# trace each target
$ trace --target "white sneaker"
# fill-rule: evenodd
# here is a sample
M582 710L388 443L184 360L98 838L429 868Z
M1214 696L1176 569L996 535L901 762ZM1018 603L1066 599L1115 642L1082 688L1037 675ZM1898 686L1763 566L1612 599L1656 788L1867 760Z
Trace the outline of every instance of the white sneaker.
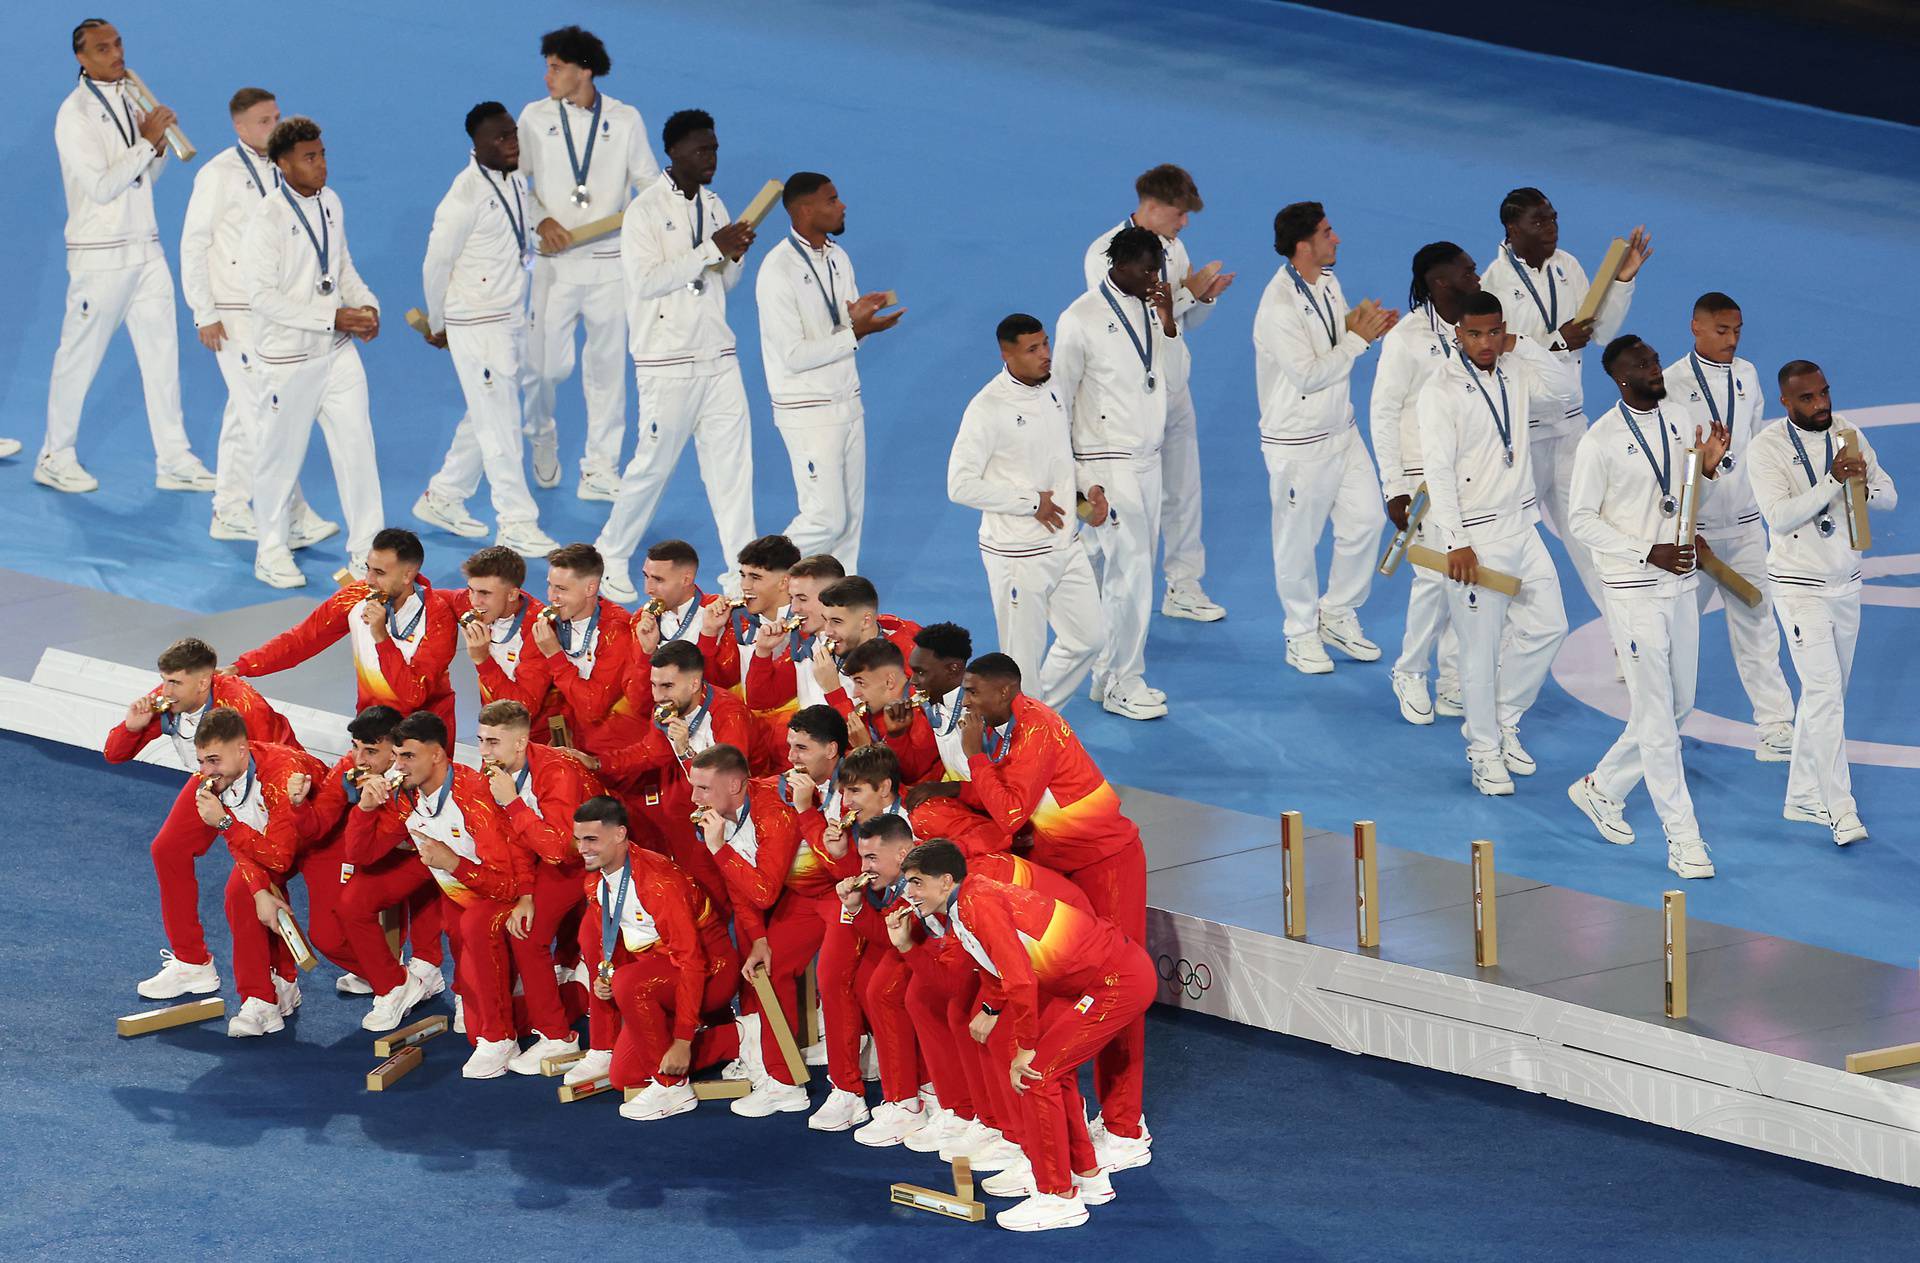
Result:
M491 1040L482 1039L477 1042L472 1053L462 1067L462 1077L470 1079L490 1079L502 1077L505 1073L508 1065L518 1051L518 1043L514 1039Z
M565 1085L574 1086L591 1081L609 1073L611 1066L611 1050L588 1049L580 1060L567 1067L562 1080Z
M909 1151L921 1153L937 1153L946 1145L958 1137L969 1123L944 1108L934 1107L926 1111L927 1115L924 1125L904 1137L903 1144Z
M284 1022L281 1012L274 1004L256 997L248 997L239 1010L229 1022L227 1032L230 1037L255 1037L284 1030Z
M1000 1138L1000 1134L978 1119L965 1121L954 1133L951 1139L940 1146L937 1152L942 1161L950 1162L961 1157L971 1157Z
M1164 701L1153 702L1143 689L1136 689L1125 682L1109 687L1105 692L1101 707L1107 712L1127 719L1144 721L1159 718L1168 714L1168 707Z
M171 951L163 949L160 954L164 963L157 973L137 984L136 990L141 997L149 999L174 999L184 995L201 995L214 993L220 989L221 983L217 970L211 959L201 964L192 964L178 960Z
M601 593L618 605L633 605L638 603L639 595L632 582L627 564L608 562L601 581Z
M422 1000L422 986L418 978L409 972L405 982L376 997L367 1016L362 1021L363 1030L379 1033L393 1030L401 1024L408 1012Z
M1018 1204L997 1214L996 1224L1011 1231L1030 1232L1077 1227L1087 1222L1090 1212L1078 1197L1065 1197L1035 1193Z
M881 1077L878 1064L877 1049L870 1034L862 1037L859 1055L861 1074L864 1081L875 1082Z
M996 1131L990 1131L991 1139L968 1155L973 1170L984 1172L998 1171L1026 1160L1020 1147Z
M1485 796L1505 796L1514 794L1514 786L1508 767L1499 755L1476 756L1469 754L1472 786Z
M289 529L289 547L296 551L311 547L339 533L340 527L338 523L324 518L309 505L302 504Z
M367 577L369 556L365 552L356 554L350 553L346 568L354 579L358 581L365 581Z
M1088 1125L1089 1138L1097 1146L1103 1143L1108 1131L1103 1114L1096 1114ZM1150 1146L1153 1134L1142 1116L1139 1122L1141 1137Z
M873 1110L870 1122L854 1131L853 1138L859 1143L872 1147L888 1147L900 1144L914 1134L930 1125L929 1113L916 1097L911 1103L883 1102Z
M36 463L33 475L34 482L58 491L68 493L84 493L96 490L99 485L98 480L85 470L71 454L51 459L43 454Z
M769 1079L764 1062L761 1040L761 1019L758 1013L740 1014L735 1020L740 1050L740 1060L745 1068L745 1080L756 1087Z
M540 488L552 488L559 485L562 471L557 455L557 441L535 441L532 445L532 466L535 483Z
M336 978L335 989L338 994L360 996L371 996L373 992L371 986L362 978L356 974L348 973Z
M1331 673L1335 667L1325 651L1317 633L1306 633L1287 638L1285 658L1287 664L1304 674L1319 675Z
M196 457L190 454L184 460L172 466L159 468L156 472L156 486L159 490L189 492L211 492L216 486L215 475Z
M720 1073L720 1078L724 1081L747 1081L749 1077L749 1071L744 1058L737 1057L724 1065Z
M254 572L256 579L272 587L280 589L292 589L306 586L307 580L288 551L277 550L271 553L257 555L254 567Z
M1437 683L1434 698L1434 710L1437 717L1464 717L1464 704L1459 682L1442 679Z
M1754 757L1758 762L1791 762L1793 746L1793 732L1791 723L1776 723L1759 728Z
M1398 701L1400 713L1405 721L1416 726L1428 726L1434 722L1434 709L1429 697L1427 682L1425 676L1393 672L1390 677L1393 691Z
M979 1186L981 1191L992 1197L1021 1198L1032 1196L1035 1191L1033 1175L1030 1163L1024 1159L1008 1166L1003 1170L982 1180Z
M580 500L612 502L616 499L619 479L609 472L602 471L582 472L576 493Z
M1501 747L1502 758L1507 768L1514 776L1532 776L1537 770L1536 762L1520 743L1516 729L1505 729L1502 734Z
M283 1017L290 1016L300 1005L302 998L298 981L286 979L275 975L274 980L278 1010Z
M698 1106L698 1099L693 1088L688 1082L668 1087L650 1079L645 1087L630 1100L623 1102L618 1111L622 1117L636 1121L656 1121L692 1111Z
M917 1096L923 1107L930 1111L936 1111L941 1109L936 1090L932 1083L924 1083L918 1088Z
M428 491L422 493L412 507L412 515L422 522L465 538L480 538L487 534L487 527L468 512L463 501L437 496Z
M580 1051L577 1033L564 1040L542 1037L537 1039L508 1063L507 1069L515 1074L537 1076L543 1074L542 1063L547 1058Z
M822 1105L808 1120L808 1127L812 1130L832 1132L845 1131L866 1123L871 1118L867 1105L860 1095L836 1088L831 1091Z
M828 1063L828 1056L824 1040L819 1040L806 1046L801 1050L803 1063L811 1068L825 1067Z
M406 970L422 983L421 1000L431 999L445 991L445 981L441 965L414 958L407 961Z
M1715 869L1708 852L1708 848L1700 838L1668 839L1668 868L1684 879L1715 877Z
M1589 819L1604 841L1618 845L1631 845L1635 840L1635 835L1623 816L1623 803L1610 798L1597 789L1589 775L1570 785L1567 791L1569 799Z
M244 506L231 514L215 513L211 519L209 533L211 539L227 541L254 541L257 537L257 526L251 509Z
M0 438L0 460L17 455L22 449L22 444L20 440L11 438Z
M1783 820L1816 824L1828 827L1832 827L1832 819L1825 807L1817 804L1788 801L1783 808Z
M1367 639L1354 612L1347 609L1330 615L1323 609L1319 615L1318 635L1321 641L1338 649L1351 658L1360 661L1375 661L1382 657L1380 647Z
M732 1101L730 1105L731 1112L742 1117L759 1118L782 1112L803 1112L810 1106L805 1088L798 1085L784 1083L768 1078L759 1084L746 1096Z
M1226 609L1209 598L1197 582L1169 585L1164 596L1161 611L1164 616L1205 623L1220 621L1226 617Z
M1151 1136L1143 1126L1141 1137L1127 1138L1103 1131L1095 1143L1096 1155L1103 1173L1109 1174L1148 1165L1152 1161Z
M1841 812L1833 821L1832 830L1835 843L1840 846L1846 846L1854 842L1867 839L1869 834L1858 814L1852 811Z
M454 1009L452 1023L452 1031L457 1034L467 1034L464 1013L464 999L456 993L454 1001Z
M559 548L559 542L543 532L535 519L515 519L501 521L494 543L511 549L525 557L543 557Z
M1091 1206L1104 1205L1114 1200L1116 1195L1108 1173L1103 1170L1090 1175L1075 1174L1073 1177L1076 1193L1084 1205Z

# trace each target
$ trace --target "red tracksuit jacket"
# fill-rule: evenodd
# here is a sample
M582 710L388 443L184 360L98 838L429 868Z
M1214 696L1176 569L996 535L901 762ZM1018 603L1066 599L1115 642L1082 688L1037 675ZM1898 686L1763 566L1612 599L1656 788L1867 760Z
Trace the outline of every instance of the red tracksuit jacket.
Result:
M781 798L778 787L769 779L755 779L748 782L749 815L755 831L756 855L751 862L730 844L721 847L715 858L728 886L743 945L766 936L766 914L790 887L804 895L832 889L834 882L825 856L803 845L795 813Z
M1054 710L1022 694L1013 703L1013 730L1007 749L997 762L984 752L969 758L970 781L964 783L959 801L985 812L1010 838L1030 825L1033 839L1030 859L1054 870L1069 874L1142 843L1136 825L1122 812L1120 800L1066 722Z
M512 660L514 672L511 678L491 652L485 661L476 666L482 705L499 700L510 700L520 702L534 718L532 734L535 742L546 742L548 731L543 707L550 706L551 674L548 661L533 645L530 629L532 622L544 608L544 604L522 589L519 593L521 608L511 620L521 639ZM451 596L450 600L461 613L470 606ZM559 713L555 702L553 713Z
M283 884L301 847L301 811L289 799L285 788L291 775L304 772L316 785L326 774L325 764L298 748L262 742L250 744L250 755L267 817L264 829L257 829L236 816L225 832L226 844L235 861L235 869L248 889L255 893Z
M450 875L456 886L441 885L445 895L464 905L477 898L508 902L533 892L533 855L511 840L511 827L505 814L494 802L485 779L477 769L455 764L450 768L454 783L450 798L465 820L464 829L474 842L478 862L461 858ZM384 854L386 849L372 834L397 826L405 835L406 820L419 796L410 790L393 795L379 811L369 812L355 808L348 813L347 831L349 859L358 854Z
M730 947L726 927L701 889L673 861L638 847L629 846L632 894L652 919L660 941L642 951L664 951L678 972L672 1032L675 1039L691 1040L699 1028L710 960ZM594 960L609 959L612 951L602 940L604 921L600 892L602 874L585 874L588 903L582 923L585 942ZM619 891L620 873L606 874L616 897Z
M541 714L564 714L571 728L575 744L597 755L604 749L630 744L644 735L647 711L636 711L625 699L627 680L634 652L629 613L622 607L602 597L590 676L583 679L574 660L560 647L543 659L554 692ZM540 656L529 633L526 643L529 655Z
M236 709L244 721L249 741L302 749L289 722L274 709L258 691L237 676L214 674L211 683L213 706ZM128 730L123 720L110 729L104 744L104 757L111 765L131 761L152 742L165 734L166 716L156 715L138 732ZM147 697L158 698L161 691L157 686Z
M1041 996L1076 998L1100 987L1105 965L1128 941L1112 923L1035 891L970 873L956 891L947 920L955 936L982 969L981 1003L1001 1009L1001 1020L1009 1022L1016 1047L1034 1048Z
M768 658L748 654L745 696L750 706L758 712L779 708L797 701L796 663L791 656L791 639L788 649ZM914 639L920 630L919 624L888 614L880 614L877 620L880 634L893 642L904 655L912 652ZM841 686L826 691L826 702L844 716L853 714L853 702ZM807 661L805 669L811 670L811 662Z
M515 841L541 861L556 866L565 874L580 874L584 869L573 839L573 814L584 801L606 792L597 776L570 757L545 746L529 745L526 752L528 773L541 809L537 812L518 797L504 809Z

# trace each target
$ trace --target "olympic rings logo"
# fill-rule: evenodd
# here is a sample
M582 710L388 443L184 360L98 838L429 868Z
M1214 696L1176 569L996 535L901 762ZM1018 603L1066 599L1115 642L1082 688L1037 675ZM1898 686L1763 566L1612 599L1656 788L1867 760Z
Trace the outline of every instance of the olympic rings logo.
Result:
M1203 963L1192 963L1183 958L1175 960L1164 953L1157 957L1156 970L1160 979L1177 990L1184 991L1190 998L1197 999L1213 985L1213 976L1210 967Z

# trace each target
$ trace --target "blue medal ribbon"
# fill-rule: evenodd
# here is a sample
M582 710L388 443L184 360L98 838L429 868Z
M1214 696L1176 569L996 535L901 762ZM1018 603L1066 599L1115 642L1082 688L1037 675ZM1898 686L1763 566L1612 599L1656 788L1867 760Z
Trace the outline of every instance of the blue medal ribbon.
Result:
M490 643L502 645L509 643L519 634L527 613L526 603L522 601L509 625L506 636L493 636L489 628Z
M949 735L956 730L962 714L963 706L962 702L956 702L944 720L940 717L941 707L940 703L930 700L921 708L930 726L938 735Z
M1514 270L1528 292L1546 324L1550 336L1559 329L1557 297L1557 288L1550 268L1543 269L1547 278L1551 308L1542 302L1526 266L1517 256L1510 243L1503 243L1502 248L1509 258Z
M1729 432L1729 447L1720 464L1721 470L1729 472L1735 467L1731 447L1731 437L1735 404L1735 370L1731 363L1725 366L1727 371L1727 399L1724 415L1717 405L1702 368L1700 358L1696 352L1690 351L1688 358L1702 395L1706 402L1713 422L1725 425Z
M1482 382L1480 371L1463 354L1461 361L1488 408L1505 451L1506 465L1511 466L1514 462L1510 401L1503 372L1499 369L1497 361L1493 372L1501 393L1501 404L1499 409L1495 409L1491 395Z
M584 158L578 157L567 116L566 101L556 101L568 158L575 181L574 199L578 206L587 206L590 200L586 193L586 185L599 130L602 107L604 98L597 90L591 112L591 124L584 150Z
M705 685L701 702L696 710L691 716L685 717L690 739L709 712L713 698L713 685ZM667 725L656 721L652 725L664 734L667 730ZM782 782L784 787L784 777Z
M475 165L482 175L507 218L516 240L520 256L523 261L528 255L526 216L519 186L508 175L508 182L513 188L516 203L520 208L517 218L513 208L509 206L502 190L476 156Z
M391 638L402 641L408 641L414 638L424 616L426 605L425 597L421 597L419 607L404 629L397 629L395 624L398 602L389 603L386 614L387 629Z
M1306 298L1317 320L1321 324L1329 339L1330 347L1337 345L1339 340L1331 293L1327 295L1324 313L1313 288L1307 283L1290 260L1284 267L1302 297Z
M694 597L685 614L681 618L679 624L671 634L665 634L663 624L661 628L663 634L662 643L678 640L692 624L695 617L702 612L701 592L696 585Z
M630 885L631 873L631 859L623 866L617 895L610 903L606 896L613 891L612 885L603 874L601 880L602 918L602 976L610 976L612 957L615 949L616 935Z
M1672 452L1670 435L1662 411L1656 408L1655 416L1662 439L1663 462L1655 462L1651 448L1636 419L1634 410L1623 402L1621 412L1626 424L1644 454L1662 493L1661 512L1669 517L1677 508L1677 503L1671 494Z
M170 737L180 735L180 716L170 711L161 715L162 732ZM210 682L206 701L195 716L197 726L213 708L215 704L214 690Z
M116 112L96 83L82 71L78 75L102 106L128 149L134 148L138 139L138 129L132 114L132 107L123 94L122 103L126 124L124 130L121 125L121 112Z
M449 766L442 789L437 794L430 810L423 810L426 817L431 819L439 816L450 797L455 778L453 768ZM424 809L416 791L415 811Z
M572 639L572 620L555 619L555 632L563 651L569 659L577 660L585 656L593 645L595 633L600 616L600 608L597 601L589 618L588 626L581 639L581 648L576 654L571 647Z
M1797 463L1801 465L1809 480L1810 489L1818 485L1821 471L1816 473L1796 426L1789 418L1786 429L1793 446ZM1830 512L1823 508L1816 518L1816 526L1822 537L1832 535L1836 528ZM1824 433L1827 468L1831 469L1834 453L1831 422Z
M1010 717L1004 728L1004 734L998 729L987 729L983 734L984 751L992 764L999 764L1009 751L1017 725L1017 717Z
M1146 390L1151 393L1157 385L1153 367L1153 326L1147 303L1144 299L1140 300L1148 337L1145 342L1138 336L1107 283L1104 279L1100 284L1100 292L1126 332L1144 369Z
M323 202L320 205L321 230L317 238L298 200L289 187L282 183L280 190L304 229L315 251L321 275L322 293L331 293L330 252L329 230ZM319 204L319 196L316 192L315 199Z
M1425 306L1431 329L1440 343L1444 358L1452 358L1456 352L1450 328L1443 331L1444 322L1438 317L1432 303L1428 302Z
M815 281L817 290L828 309L833 327L836 331L842 326L842 314L838 303L830 252L827 261L827 280L823 286L820 280L820 275L812 259L811 247L795 232L790 232L789 243L807 266Z
M249 178L256 188L258 195L265 198L267 191L266 186L259 175L245 142L237 142L235 148L240 157ZM280 176L277 168L269 164L276 188L281 186Z

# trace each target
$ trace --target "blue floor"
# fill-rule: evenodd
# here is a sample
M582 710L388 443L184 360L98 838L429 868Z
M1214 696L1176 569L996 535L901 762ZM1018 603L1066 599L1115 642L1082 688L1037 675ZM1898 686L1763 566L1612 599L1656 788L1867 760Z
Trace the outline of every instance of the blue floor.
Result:
M9 914L0 920L0 1181L0 1257L28 1259L547 1258L643 1248L649 1257L839 1259L868 1257L1164 1259L1176 1238L1186 1259L1578 1259L1642 1255L1655 1240L1692 1259L1901 1258L1920 1229L1920 1193L1442 1074L1164 1009L1150 1019L1147 1111L1156 1139L1153 1164L1115 1177L1120 1197L1070 1237L1021 1238L886 1205L890 1181L939 1182L936 1160L808 1132L799 1114L748 1123L713 1105L665 1124L629 1124L606 1097L561 1106L552 1080L461 1081L454 1036L428 1044L424 1066L380 1096L363 1091L371 1038L357 1027L366 1002L334 996L328 965L305 977L306 1003L281 1036L231 1041L217 1022L122 1042L107 1018L142 1007L130 984L156 944L144 841L176 790L178 775L138 765L108 770L88 751L0 735L0 808L17 843L0 851ZM202 915L224 976L229 942L217 895L229 862L218 849L202 863ZM85 801L87 829L54 864L36 840L73 837L72 803Z
M1455 732L1410 729L1396 719L1383 663L1308 681L1281 668L1248 338L1253 309L1271 269L1271 212L1297 197L1323 200L1344 239L1344 286L1399 304L1413 248L1449 236L1486 262L1499 236L1494 207L1511 185L1540 184L1560 206L1566 243L1591 262L1611 235L1645 221L1656 239L1629 326L1678 354L1693 297L1709 287L1732 291L1747 310L1747 353L1763 370L1803 354L1826 364L1841 408L1912 401L1908 327L1869 298L1920 267L1909 211L1920 189L1920 132L1252 0L1076 3L1017 12L982 3L839 6L807 0L780 6L578 4L568 13L607 36L617 67L606 88L639 105L655 128L673 108L698 104L717 115L725 147L719 189L737 205L767 176L807 167L832 173L852 209L846 242L868 287L898 289L909 315L861 353L872 449L866 564L890 608L923 620L956 618L992 640L972 518L941 497L947 444L965 400L996 367L991 325L1010 308L1052 317L1074 297L1084 243L1130 208L1130 178L1153 161L1178 160L1194 171L1208 204L1187 233L1195 260L1222 257L1241 277L1194 341L1211 559L1206 585L1233 613L1216 627L1154 620L1149 673L1175 702L1169 719L1129 725L1077 701L1068 710L1113 779L1265 814L1295 807L1326 828L1370 816L1388 843L1463 858L1470 838L1495 838L1503 869L1646 905L1672 884L1644 797L1628 813L1648 842L1626 852L1598 844L1561 795L1617 735L1618 725L1549 684L1526 729L1542 775L1498 803L1471 793ZM441 453L460 406L450 367L393 318L419 300L419 261L432 208L464 157L463 110L483 95L518 105L538 93L537 21L496 0L437 10L349 2L329 10L327 57L297 58L306 19L265 11L240 31L222 7L195 0L125 25L132 61L178 108L204 149L221 144L225 95L241 82L262 81L323 122L359 265L389 310L386 334L366 352L389 518L400 521ZM1784 772L1731 749L1687 743L1696 802L1723 875L1691 886L1694 914L1895 962L1914 960L1915 771L1860 767L1855 785L1874 840L1839 853L1819 830L1778 820ZM259 602L246 547L207 540L205 499L153 492L134 369L123 340L112 353L90 406L80 453L107 485L78 501L30 485L25 459L0 466L0 564L202 610ZM0 195L0 233L14 243L12 301L0 310L0 429L37 445L64 281L50 120L66 84L66 15L36 9L14 23L20 47L44 50L44 72L0 86L0 147L16 177ZM1901 649L1913 611L1869 608L1849 716L1854 737L1896 742L1911 732L1919 685ZM782 446L756 402L756 482L761 528L782 527L793 505ZM210 458L221 395L216 372L183 323L184 388L196 445ZM673 486L654 529L718 551L691 465ZM1716 614L1703 633L1702 706L1745 717ZM592 538L604 513L561 489L540 494L547 528L561 538ZM1377 642L1398 644L1406 580L1382 581L1362 615ZM1920 434L1909 426L1875 430L1873 440L1897 478L1920 463ZM763 399L749 285L733 299L750 398ZM160 215L171 258L190 181L177 167L160 183ZM1876 521L1877 554L1912 552L1911 506ZM430 573L450 578L466 543L429 533ZM562 391L569 464L581 441L578 391ZM331 509L331 482L318 443L307 486ZM341 556L322 547L305 565L320 586ZM1587 378L1595 413L1607 405L1597 362ZM1374 360L1366 358L1353 387L1364 410ZM1568 583L1575 625L1594 613Z

